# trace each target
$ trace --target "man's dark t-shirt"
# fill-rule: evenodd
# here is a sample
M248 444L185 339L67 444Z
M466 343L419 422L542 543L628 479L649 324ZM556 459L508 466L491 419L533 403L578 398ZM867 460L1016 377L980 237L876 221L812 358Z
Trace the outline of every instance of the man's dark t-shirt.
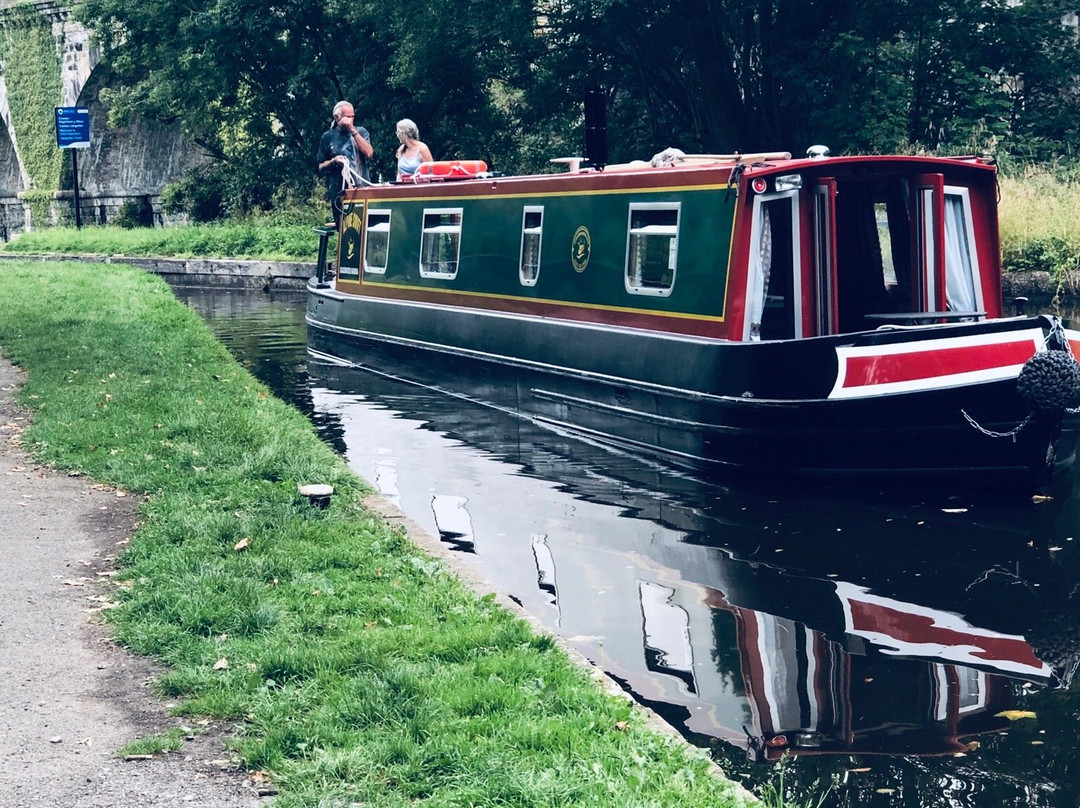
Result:
M345 156L349 161L351 167L366 180L370 181L367 159L363 154L358 152L352 135L347 132L343 132L335 126L322 134L317 162L319 164L339 155ZM342 189L341 167L335 164L326 170L327 188L327 198L332 204ZM369 131L362 127L356 127L362 138L370 142Z

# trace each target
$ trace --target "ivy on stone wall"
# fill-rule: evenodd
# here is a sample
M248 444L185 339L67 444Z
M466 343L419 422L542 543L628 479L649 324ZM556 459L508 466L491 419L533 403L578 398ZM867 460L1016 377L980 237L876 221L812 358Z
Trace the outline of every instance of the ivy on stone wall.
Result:
M6 11L4 24L0 28L0 70L6 85L12 125L24 165L34 187L40 191L52 191L59 188L64 154L56 145L54 108L62 103L61 62L49 22L40 15L32 4L27 3L14 6Z

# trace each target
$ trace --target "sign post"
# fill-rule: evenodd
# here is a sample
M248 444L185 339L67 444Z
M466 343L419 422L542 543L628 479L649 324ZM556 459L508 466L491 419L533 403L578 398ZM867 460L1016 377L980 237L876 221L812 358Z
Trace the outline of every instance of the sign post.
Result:
M90 127L89 110L85 107L55 107L55 117L57 144L59 148L70 150L72 161L75 222L77 228L81 228L81 210L77 153L79 149L90 148Z

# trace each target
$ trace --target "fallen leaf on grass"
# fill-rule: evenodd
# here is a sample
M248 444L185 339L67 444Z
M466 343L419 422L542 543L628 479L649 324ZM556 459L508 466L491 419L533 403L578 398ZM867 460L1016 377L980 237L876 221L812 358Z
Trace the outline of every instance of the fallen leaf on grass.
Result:
M229 664L227 658L221 657L213 666L213 670L224 670L229 668Z

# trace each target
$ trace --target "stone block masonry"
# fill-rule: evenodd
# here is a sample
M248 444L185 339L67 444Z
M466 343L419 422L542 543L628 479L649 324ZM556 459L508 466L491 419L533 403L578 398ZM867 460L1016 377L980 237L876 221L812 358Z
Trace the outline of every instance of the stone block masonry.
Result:
M205 161L206 156L172 129L152 121L139 120L119 130L107 127L107 110L98 100L102 89L108 86L108 70L98 68L101 56L92 43L92 32L71 17L72 3L66 4L50 0L0 0L0 35L21 36L20 30L46 28L55 46L55 65L60 75L42 76L39 97L30 105L11 94L34 94L34 88L5 81L5 67L0 60L0 242L26 230L61 222L73 223L71 155L63 155L61 177L38 177L25 160L32 140L39 149L55 146L55 134L51 118L43 129L38 117L51 113L54 106L85 106L91 111L91 148L78 150L80 209L83 222L112 222L125 203L150 201L156 224L168 223L158 201L162 190L189 168ZM19 110L33 109L34 122L19 121ZM59 186L60 190L48 198L48 193Z

